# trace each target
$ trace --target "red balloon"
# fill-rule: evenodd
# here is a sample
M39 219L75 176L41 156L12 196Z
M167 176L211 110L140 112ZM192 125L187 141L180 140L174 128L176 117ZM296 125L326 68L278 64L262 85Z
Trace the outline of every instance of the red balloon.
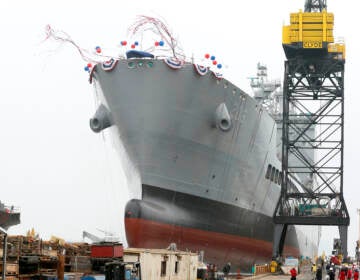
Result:
M125 46L127 45L127 41L122 41L122 45Z
M97 53L101 53L101 48L97 48L96 51Z
M217 61L215 59L212 64L215 65L217 64Z
M159 42L157 40L155 43L155 46L159 46Z
M205 58L208 59L210 58L210 55L209 54L205 54Z
M133 50L135 48L135 44L132 44L131 47Z
M87 67L91 68L93 66L91 65L93 64L89 63L88 62Z

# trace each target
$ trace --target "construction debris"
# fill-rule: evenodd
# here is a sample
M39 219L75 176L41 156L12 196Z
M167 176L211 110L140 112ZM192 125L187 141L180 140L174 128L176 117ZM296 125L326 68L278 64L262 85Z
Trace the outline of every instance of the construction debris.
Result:
M5 275L7 280L29 280L35 278L44 280L63 279L77 279L85 273L92 273L91 250L91 245L87 243L67 243L62 239L54 236L49 240L46 241L39 238L39 235L30 230L26 236L16 235L7 237L7 253ZM4 237L0 234L0 247L3 248ZM3 251L1 248L0 253L0 258L3 259ZM0 264L0 274L5 269Z

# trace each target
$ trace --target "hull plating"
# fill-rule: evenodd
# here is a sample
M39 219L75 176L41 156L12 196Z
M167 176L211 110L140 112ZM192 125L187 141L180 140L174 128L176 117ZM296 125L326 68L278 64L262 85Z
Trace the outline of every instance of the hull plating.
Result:
M100 93L101 102L107 107L116 130L113 136L120 140L126 151L128 163L136 169L141 181L140 186L130 185L130 188L142 188L141 199L132 200L127 204L125 222L127 239L130 246L143 247L166 247L172 242L176 242L179 248L205 252L205 259L221 265L231 260L240 265L271 259L273 230L272 215L280 194L280 187L277 183L266 178L265 174L269 164L279 171L280 163L277 157L277 126L272 117L247 94L225 79L219 80L210 73L200 77L191 64L186 64L179 70L170 69L162 60L119 60L111 71L105 71L98 64L91 77ZM318 242L318 226L305 230L299 227L290 227L286 242L287 253L312 257L316 253ZM218 128L215 119L219 106L226 106L232 126L226 131Z
M130 247L165 248L171 243L176 243L178 249L185 250L190 249L194 251L204 251L206 261L220 265L223 265L230 261L234 266L245 270L250 268L253 263L265 262L271 259L272 253L273 226L272 218L266 215L260 215L253 211L182 193L174 192L151 186L143 185L143 200L133 199L127 203L125 211L125 221L127 240ZM299 248L294 227L289 227L284 254L299 256Z

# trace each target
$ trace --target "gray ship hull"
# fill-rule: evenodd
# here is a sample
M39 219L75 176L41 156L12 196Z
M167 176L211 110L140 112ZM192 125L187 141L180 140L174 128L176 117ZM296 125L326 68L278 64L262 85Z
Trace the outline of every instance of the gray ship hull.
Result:
M149 247L162 246L166 243L176 242L179 249L204 250L206 259L222 265L229 261L240 266L270 259L273 233L272 215L280 193L279 177L280 163L277 157L277 126L272 117L247 94L225 79L219 79L210 70L202 76L190 62L176 69L161 60L145 59L125 59L94 67L90 79L95 85L101 104L107 109L91 121L94 128L94 119L101 129L113 124L113 138L120 140L126 151L125 169L135 169L140 178L140 184L129 185L135 198L127 204L125 218L125 228L129 245L137 247L144 245ZM290 228L284 249L293 255L313 257L317 250L318 227L303 232L300 228ZM191 234L184 235L199 230L202 242L191 240ZM178 196L186 203L176 203ZM158 232L160 225L164 226L164 231ZM149 190L158 190L158 196ZM267 176L269 169L272 174Z

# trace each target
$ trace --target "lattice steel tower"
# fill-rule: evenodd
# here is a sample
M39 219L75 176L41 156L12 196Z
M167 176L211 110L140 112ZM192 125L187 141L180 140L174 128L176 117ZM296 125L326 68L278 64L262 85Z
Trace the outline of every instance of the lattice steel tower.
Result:
M283 27L283 46L286 57L283 92L282 179L281 194L274 213L274 220L275 226L273 256L276 257L282 254L287 229L288 225L333 225L339 227L340 237L344 257L347 257L347 228L350 222L349 216L343 195L343 159L344 137L344 81L345 45L341 42L334 43L333 32L334 15L326 11L326 0L305 0L305 12L291 13L290 18L290 25Z

